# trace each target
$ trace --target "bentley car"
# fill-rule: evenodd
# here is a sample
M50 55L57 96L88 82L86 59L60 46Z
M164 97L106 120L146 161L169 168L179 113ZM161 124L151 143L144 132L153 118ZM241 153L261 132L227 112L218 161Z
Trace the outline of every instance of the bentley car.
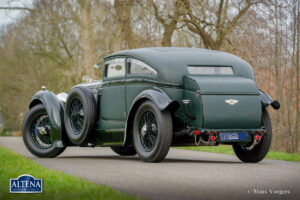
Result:
M116 153L122 156L132 156L138 154L139 158L146 162L160 162L165 158L171 146L232 145L235 153L242 162L259 162L265 157L271 144L272 134L271 120L267 110L269 105L275 109L279 109L280 104L258 88L252 67L246 62L240 58L231 54L217 51L194 48L181 48L144 48L120 51L104 57L104 66L94 65L103 70L103 81L98 81L80 84L73 87L68 94L62 93L56 95L44 87L33 96L29 106L30 110L25 117L22 129L24 143L30 152L39 157L55 157L64 151L67 146L91 147L102 146L108 146Z

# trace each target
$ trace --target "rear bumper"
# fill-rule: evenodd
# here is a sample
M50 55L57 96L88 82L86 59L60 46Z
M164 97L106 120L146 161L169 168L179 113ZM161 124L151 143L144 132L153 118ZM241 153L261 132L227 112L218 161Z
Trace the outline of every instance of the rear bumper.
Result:
M256 136L262 137L264 135L268 133L263 129L201 129L201 131L194 130L193 133L196 140L198 136L200 138L205 138L207 144L216 144L220 143L222 144L240 142L252 142Z
M254 138L260 138L256 140L258 140L262 137L268 133L263 129L212 129L207 129L203 130L199 131L195 130L193 132L196 143L197 144L199 145L200 143L208 145L228 144L237 143L245 143L252 142L256 139Z
M253 142L258 139L257 143L267 132L261 128L259 129L199 129L194 129L190 130L184 134L179 132L174 134L173 140L172 142L172 146L215 146L221 144L245 143Z

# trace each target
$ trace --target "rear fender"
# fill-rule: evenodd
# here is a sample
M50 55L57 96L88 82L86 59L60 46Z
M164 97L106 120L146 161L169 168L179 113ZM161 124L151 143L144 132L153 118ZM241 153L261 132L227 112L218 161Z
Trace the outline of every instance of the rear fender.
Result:
M261 101L263 109L265 109L270 105L276 110L280 108L280 104L279 101L275 100L272 100L272 98L264 92L261 90L259 90Z
M50 120L51 126L51 133L50 138L52 143L57 147L62 147L66 146L66 137L64 126L64 106L62 101L60 101L56 95L50 91L46 90L39 90L33 97L30 103L29 108L31 108L36 105L39 104L43 104L45 107Z
M130 137L132 133L132 127L135 114L140 104L146 100L149 100L153 102L160 110L164 110L172 104L176 102L177 101L172 101L168 95L165 92L158 88L151 88L153 89L149 89L145 90L138 95L133 101L129 110L129 114L127 116L127 121L125 131L124 143L122 144L128 144Z

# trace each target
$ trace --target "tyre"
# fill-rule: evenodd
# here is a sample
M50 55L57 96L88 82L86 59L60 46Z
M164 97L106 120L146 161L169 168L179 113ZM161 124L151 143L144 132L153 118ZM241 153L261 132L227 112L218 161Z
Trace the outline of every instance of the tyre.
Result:
M45 158L51 158L57 156L62 153L65 149L65 147L59 148L61 147L55 147L52 143L50 139L51 131L51 126L49 118L46 110L43 104L39 104L30 109L30 111L26 115L22 127L22 137L26 147L31 153L38 157Z
M69 139L72 143L77 145L84 144L89 140L93 129L96 122L96 108L97 108L94 96L92 92L88 88L82 87L73 87L70 92L67 99L65 108L64 119L66 132Z
M122 156L133 156L137 154L135 148L131 146L112 146L111 149L116 153Z
M267 132L261 139L261 141L257 145L252 148L254 149L249 150L244 147L239 145L240 144L234 144L233 147L235 153L240 160L244 162L251 163L256 163L261 161L267 154L271 145L272 137L272 131L271 120L267 110L263 110L262 121L262 127L264 127Z
M169 150L171 144L173 132L172 119L169 111L167 110L162 111L158 109L156 105L150 101L146 101L141 104L136 113L133 124L133 136L134 146L141 160L148 162L159 162L163 160L166 156Z

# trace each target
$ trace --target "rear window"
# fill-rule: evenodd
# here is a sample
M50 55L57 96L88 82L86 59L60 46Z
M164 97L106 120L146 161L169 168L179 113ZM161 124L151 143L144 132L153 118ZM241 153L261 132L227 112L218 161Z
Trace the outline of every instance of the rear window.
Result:
M233 71L232 67L228 66L188 66L188 70L189 74L210 75L229 75L234 74Z
M129 59L130 63L129 74L142 74L155 75L158 73L155 70L146 64L138 60L133 59Z

